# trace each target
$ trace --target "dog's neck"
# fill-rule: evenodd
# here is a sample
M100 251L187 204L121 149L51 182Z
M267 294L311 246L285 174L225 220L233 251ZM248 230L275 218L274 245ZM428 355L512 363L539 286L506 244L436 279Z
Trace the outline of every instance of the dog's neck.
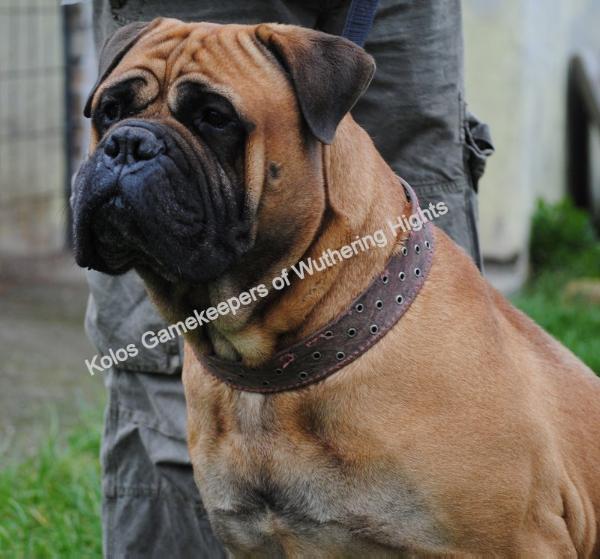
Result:
M348 117L341 123L332 146L323 146L324 171L327 197L327 210L319 237L308 249L305 257L316 259L327 249L336 249L355 240L370 236L380 230L386 234L387 245L360 252L348 260L344 260L325 271L298 282L297 290L290 289L282 312L276 309L266 318L283 333L290 326L291 317L295 318L292 333L283 339L287 343L308 336L347 309L355 298L367 288L373 277L384 268L395 248L399 246L406 235L394 239L388 226L388 221L392 222L405 212L407 204L406 196L398 178L378 153L367 133Z
M290 274L290 285L280 291L270 290L269 296L255 305L249 305L234 316L221 317L207 327L186 335L186 340L200 354L213 353L225 359L240 360L247 366L258 366L283 347L311 334L343 312L360 293L365 290L374 276L383 269L395 249L399 247L405 235L393 236L388 224L407 212L407 198L397 176L380 156L367 133L348 116L340 124L334 142L329 146L321 145L323 184L326 191L326 207L312 241L304 248L301 260L317 259L328 249L334 250L380 230L386 233L387 245L359 252L351 258L312 275L307 275L301 280ZM204 290L196 291L191 299L188 293L185 308L176 313L165 313L169 319L182 320L182 315L190 316L190 309L213 306L250 288L236 274L233 282L230 277L223 278ZM298 263L283 254L274 267L276 272ZM271 287L272 273L258 281Z

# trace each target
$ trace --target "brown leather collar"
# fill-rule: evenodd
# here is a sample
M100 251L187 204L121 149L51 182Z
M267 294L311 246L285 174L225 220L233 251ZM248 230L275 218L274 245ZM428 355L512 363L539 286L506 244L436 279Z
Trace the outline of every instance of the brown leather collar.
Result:
M306 339L278 352L260 367L250 368L238 362L224 360L213 355L197 355L205 369L218 379L241 391L265 393L274 393L296 389L322 380L339 370L363 354L389 331L408 309L426 280L431 264L434 247L432 224L427 222L419 231L411 230L400 252L390 258L385 268L343 314ZM403 183L414 214L418 212L418 202L413 190L407 183Z

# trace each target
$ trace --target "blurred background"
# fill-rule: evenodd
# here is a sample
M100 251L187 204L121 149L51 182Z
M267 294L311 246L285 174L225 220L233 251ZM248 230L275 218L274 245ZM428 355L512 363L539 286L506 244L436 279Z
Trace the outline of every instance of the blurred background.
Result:
M70 257L68 234L70 216L68 205L70 178L86 148L87 124L81 117L83 103L96 72L91 29L91 3L47 0L0 0L0 557L76 557L100 555L98 445L104 394L101 376L89 377L83 362L96 352L85 338L82 324L87 292L83 276ZM600 2L596 0L463 0L467 97L470 109L491 126L496 151L480 184L480 231L487 277L517 304L588 363L596 372L600 372L600 60Z

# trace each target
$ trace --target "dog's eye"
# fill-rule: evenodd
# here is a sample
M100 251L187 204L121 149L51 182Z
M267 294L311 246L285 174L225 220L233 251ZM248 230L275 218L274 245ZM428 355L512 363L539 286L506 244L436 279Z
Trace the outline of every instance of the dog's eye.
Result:
M114 100L107 100L102 106L102 120L105 125L110 125L120 119L121 115L121 107L119 102L113 99Z
M206 124L217 129L222 129L226 127L231 121L229 117L223 113L213 108L209 108L204 111L202 115L197 121L197 125Z

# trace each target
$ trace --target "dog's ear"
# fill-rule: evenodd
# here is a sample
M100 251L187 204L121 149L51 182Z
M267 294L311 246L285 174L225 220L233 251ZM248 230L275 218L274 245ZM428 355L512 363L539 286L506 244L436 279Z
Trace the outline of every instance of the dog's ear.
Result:
M99 86L119 63L125 55L146 32L160 24L161 18L157 18L151 22L138 22L130 23L120 28L107 38L100 51L98 77L87 99L84 109L84 116L90 118L93 98Z
M351 109L369 85L375 70L375 61L364 50L347 39L300 27L276 24L264 24L257 27L256 36L278 60L287 72L294 87L303 116L309 128L316 138L329 145L333 140L337 126L346 113Z

